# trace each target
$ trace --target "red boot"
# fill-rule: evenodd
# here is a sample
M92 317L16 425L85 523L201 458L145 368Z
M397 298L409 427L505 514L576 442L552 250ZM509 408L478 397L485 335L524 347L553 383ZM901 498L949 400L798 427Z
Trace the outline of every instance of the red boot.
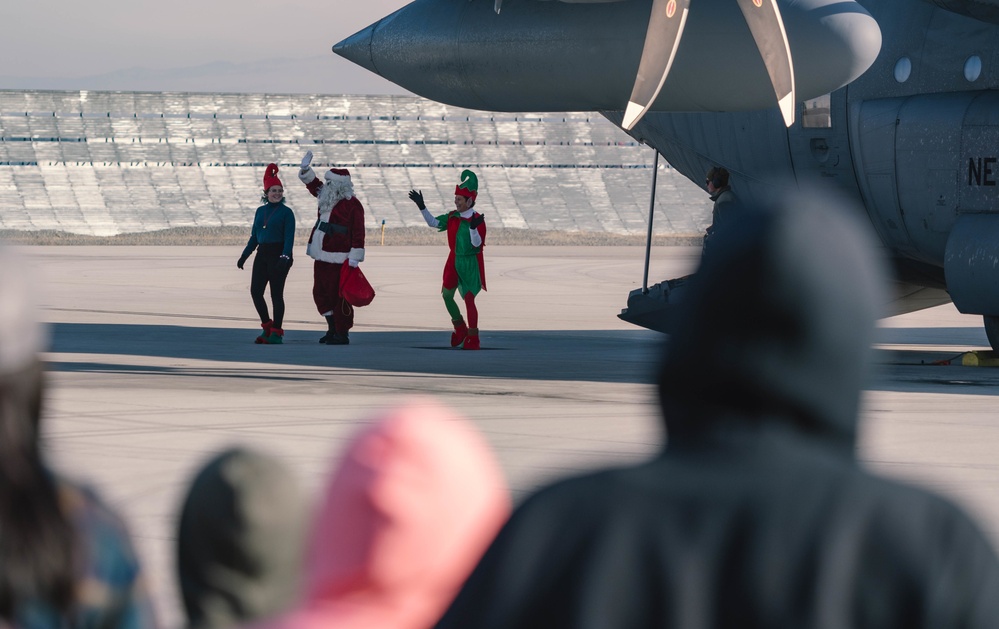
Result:
M480 350L480 343L478 331L478 328L469 328L462 349L467 350Z
M268 343L268 339L271 334L273 327L273 320L268 320L267 322L261 323L261 327L263 328L263 332L254 340L255 344L264 344Z
M469 332L469 330L464 320L459 318L458 320L453 320L454 331L451 337L451 347L456 347L461 346Z

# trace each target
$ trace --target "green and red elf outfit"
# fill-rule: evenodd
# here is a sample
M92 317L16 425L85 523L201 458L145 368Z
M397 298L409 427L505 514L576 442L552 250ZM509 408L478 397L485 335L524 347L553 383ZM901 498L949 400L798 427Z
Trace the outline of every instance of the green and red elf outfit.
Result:
M455 211L437 216L432 215L423 202L422 193L414 190L408 195L419 207L428 225L447 232L449 254L443 270L442 295L454 328L450 346L471 350L480 349L477 309L475 303L475 296L486 287L483 253L486 233L486 227L483 215L472 209L477 195L478 184L476 175L471 170L464 170L461 175L461 182L455 188ZM456 290L465 303L468 320L467 326L454 297Z

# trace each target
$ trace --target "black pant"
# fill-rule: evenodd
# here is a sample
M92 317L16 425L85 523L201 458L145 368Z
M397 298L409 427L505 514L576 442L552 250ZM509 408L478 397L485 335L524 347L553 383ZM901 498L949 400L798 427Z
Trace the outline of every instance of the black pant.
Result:
M283 295L284 287L291 264L290 260L284 269L279 263L283 247L282 243L268 243L259 245L253 264L250 291L251 297L262 323L270 320L267 304L264 298L265 287L270 283L270 291L274 312L273 322L275 328L282 329L285 307Z

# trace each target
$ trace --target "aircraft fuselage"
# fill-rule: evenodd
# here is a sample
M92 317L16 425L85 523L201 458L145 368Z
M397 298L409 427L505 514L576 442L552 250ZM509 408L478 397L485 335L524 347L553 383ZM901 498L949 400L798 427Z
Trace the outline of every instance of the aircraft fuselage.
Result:
M732 172L732 185L745 203L764 203L791 180L804 191L833 187L865 212L896 267L899 291L892 314L953 301L961 312L983 315L992 346L999 349L999 0L938 0L934 3L908 0L778 0L788 39L799 101L796 120L789 128L784 125L756 47L733 1L695 0L672 67L653 106L628 133L660 151L672 166L700 186L709 167L720 164ZM639 60L651 0L573 4L532 0L507 0L498 16L486 0L419 0L333 47L336 52L423 96L453 105L491 110L526 111L598 110L619 127Z
M999 27L926 4L868 0L864 5L878 20L884 38L881 53L868 71L852 83L831 93L826 101L829 119L808 115L809 102L802 105L800 121L786 130L775 110L710 114L651 113L630 133L656 147L675 168L697 183L712 164L725 165L733 174L733 184L745 201L762 203L790 177L805 191L811 186L834 187L866 209L872 225L895 264L901 291L890 312L896 314L953 300L962 312L986 315L986 326L999 311L999 248L999 155L999 72L994 64L999 55ZM619 121L618 112L604 111L608 119Z

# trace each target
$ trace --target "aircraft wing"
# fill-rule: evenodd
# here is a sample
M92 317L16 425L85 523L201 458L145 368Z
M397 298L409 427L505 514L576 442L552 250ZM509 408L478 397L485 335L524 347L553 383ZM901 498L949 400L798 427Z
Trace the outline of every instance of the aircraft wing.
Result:
M742 111L772 108L778 99L805 100L827 94L855 79L871 65L880 51L881 33L876 21L854 0L772 0L772 17L779 17L786 33L784 69L779 61L767 64L739 3L732 0L691 0L685 25L677 31L678 45L668 44L652 7L669 6L669 0L627 0L615 2L507 1L496 14L494 0L417 0L333 46L334 52L424 97L452 105L492 111L625 111L630 100L646 111ZM771 33L775 27L772 19L761 27ZM650 33L658 34L646 48ZM675 13L683 13L679 1ZM764 54L779 60L780 54Z

